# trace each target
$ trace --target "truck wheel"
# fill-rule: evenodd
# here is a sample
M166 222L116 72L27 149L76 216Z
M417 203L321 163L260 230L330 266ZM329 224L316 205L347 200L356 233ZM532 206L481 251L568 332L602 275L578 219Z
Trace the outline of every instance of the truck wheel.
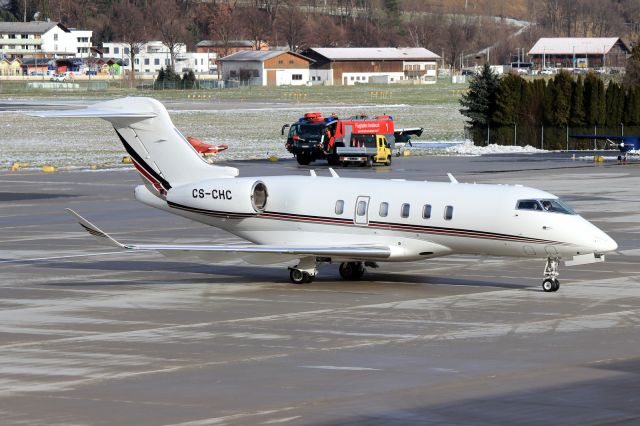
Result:
M368 157L366 163L366 167L372 167L373 165L373 159L372 157Z
M390 166L392 163L392 157L390 154L387 158L387 161L385 162L386 166Z
M333 157L329 157L327 160L329 166L335 166L339 165L340 161Z
M311 161L310 157L306 155L298 154L296 157L298 164L303 165L309 165Z

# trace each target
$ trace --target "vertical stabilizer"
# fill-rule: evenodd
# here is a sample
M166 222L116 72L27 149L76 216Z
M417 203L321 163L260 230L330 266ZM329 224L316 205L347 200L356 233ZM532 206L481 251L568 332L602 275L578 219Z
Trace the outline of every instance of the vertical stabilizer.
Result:
M39 112L31 115L45 117L69 117L73 118L88 117L101 118L112 123L119 138L146 184L164 195L172 187L193 181L216 177L233 177L239 175L236 168L211 165L202 158L174 125L164 105L153 98L129 97L93 104L85 109L75 110Z

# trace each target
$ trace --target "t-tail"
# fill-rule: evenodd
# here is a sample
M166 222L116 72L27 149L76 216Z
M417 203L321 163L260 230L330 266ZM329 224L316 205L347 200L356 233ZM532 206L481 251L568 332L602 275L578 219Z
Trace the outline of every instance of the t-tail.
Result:
M238 168L215 166L210 164L203 159L174 125L164 105L153 98L129 97L94 104L85 109L38 112L29 115L43 117L102 118L113 125L118 137L144 181L146 186L159 195L164 196L170 188L189 182L208 178L233 177L238 176Z

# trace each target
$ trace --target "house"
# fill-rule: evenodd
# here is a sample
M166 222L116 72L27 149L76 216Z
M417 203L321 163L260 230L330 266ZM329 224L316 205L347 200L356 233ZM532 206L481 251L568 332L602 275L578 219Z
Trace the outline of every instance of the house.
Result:
M440 56L424 48L398 48L385 47L381 48L311 48L301 52L305 56L310 58L314 61L311 66L310 75L312 84L338 85L352 85L360 83L435 83L437 79L437 62Z
M217 60L224 57L240 51L251 50L269 50L269 45L265 42L260 42L259 46L255 47L255 42L250 40L231 40L227 41L213 40L203 40L196 44L196 53L206 53L209 61L210 69L216 69L219 65Z
M250 84L266 86L297 85L306 85L309 80L309 70L312 60L302 55L289 51L277 51L273 50L259 51L240 51L220 59L222 80L240 80Z
M4 57L0 62L0 76L22 76L22 62L20 58L9 59Z
M624 67L626 66L626 61L631 49L623 40L617 37L608 37L604 38L540 38L528 53L530 59L536 68L545 68L549 67L566 68Z
M136 73L154 75L158 74L160 68L165 68L171 65L171 56L169 48L162 41L149 41L141 46L138 50L134 60L134 68ZM175 60L175 72L181 74L185 72L192 71L197 74L208 73L209 69L206 53L187 52L185 44L181 43L176 45L174 50ZM102 55L104 59L118 60L123 67L130 69L130 46L125 43L103 43Z
M83 56L88 56L91 43L92 31L69 29L60 23L54 22L32 21L34 22L0 22L0 53L6 57L17 58L27 57L52 58Z

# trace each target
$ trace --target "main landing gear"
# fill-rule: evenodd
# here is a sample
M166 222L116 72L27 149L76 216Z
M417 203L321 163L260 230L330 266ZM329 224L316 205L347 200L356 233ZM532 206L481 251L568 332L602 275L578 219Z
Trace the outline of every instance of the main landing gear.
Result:
M330 262L330 259L314 258L310 257L301 259L300 263L294 267L289 267L290 275L290 279L293 284L303 284L313 282L318 272L318 265L322 262ZM365 266L376 268L379 266L374 262L345 262L340 264L339 271L340 276L345 280L355 281L361 279L365 271Z
M558 273L559 258L548 257L544 272L544 279L542 283L542 287L543 291L548 292L554 292L558 290L560 286L560 283L558 279L559 271Z

